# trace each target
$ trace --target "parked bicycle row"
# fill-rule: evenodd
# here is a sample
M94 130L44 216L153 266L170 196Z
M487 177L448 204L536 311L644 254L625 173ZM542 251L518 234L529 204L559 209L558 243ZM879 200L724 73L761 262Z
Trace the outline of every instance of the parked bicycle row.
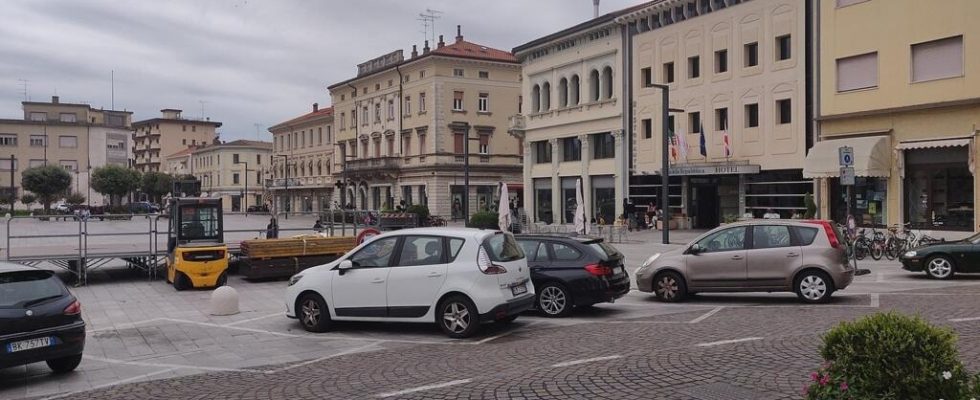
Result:
M895 224L882 231L873 226L868 228L850 228L843 224L838 224L838 228L844 235L848 256L861 260L869 256L875 260L887 259L894 260L905 252L917 247L944 242L944 239L935 238L921 232L917 233L911 229L911 223L901 225Z

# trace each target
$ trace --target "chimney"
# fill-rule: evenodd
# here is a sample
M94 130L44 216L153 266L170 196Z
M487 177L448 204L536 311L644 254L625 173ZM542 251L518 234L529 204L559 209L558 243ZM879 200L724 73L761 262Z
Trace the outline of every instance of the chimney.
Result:
M430 50L429 44L428 40L425 40L423 50L423 54L428 54Z
M445 43L443 39L443 35L439 35L439 41L437 45L437 48L441 48L445 46Z
M58 104L60 100L59 96L52 96L51 101L52 103L57 104Z
M599 8L600 0L593 0L594 9L593 18L598 18L599 16Z
M317 112L318 110L318 103L313 103L313 112Z
M412 47L411 58L415 58L418 56L417 45L414 45L413 43Z
M457 34L456 39L455 37L457 43L463 41L463 37L461 33L461 25L457 25Z

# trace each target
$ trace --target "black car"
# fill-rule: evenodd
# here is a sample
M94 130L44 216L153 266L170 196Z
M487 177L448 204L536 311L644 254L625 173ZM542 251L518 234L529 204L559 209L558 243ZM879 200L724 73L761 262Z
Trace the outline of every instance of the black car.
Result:
M973 273L980 272L980 232L962 240L942 242L912 249L900 255L899 259L905 270L916 272L925 271L929 277L937 279L951 279L955 273Z
M628 293L630 289L630 281L624 265L625 259L619 251L599 238L571 237L540 235L517 235L516 239L523 249L526 255L537 297L535 305L540 312L549 317L565 317L575 308L602 302L612 302Z
M9 263L0 263L0 368L4 368L44 361L56 372L70 372L80 364L85 341L85 324L81 317L81 304L69 291L62 282L53 272Z
M247 207L247 212L253 213L260 212L269 212L269 210L268 206L264 205L251 205Z

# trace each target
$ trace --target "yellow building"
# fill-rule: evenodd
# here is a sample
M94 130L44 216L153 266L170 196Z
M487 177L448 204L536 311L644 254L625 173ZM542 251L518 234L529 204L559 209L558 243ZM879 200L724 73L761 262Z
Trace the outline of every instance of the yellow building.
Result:
M334 187L335 181L332 176L334 169L334 108L320 108L315 102L311 112L270 127L269 131L273 134L273 157L277 166L274 173L274 179L269 180L269 189L275 193L275 203L276 211L310 212L325 210L334 207Z
M133 152L134 160L133 167L142 172L148 172L152 171L165 172L162 158L191 146L213 143L217 137L216 129L222 125L220 122L213 122L209 120L186 119L181 116L182 110L176 109L162 109L160 118L153 118L132 123Z
M521 146L518 139L507 133L508 117L517 113L520 94L520 64L511 53L469 42L458 32L454 43L444 43L442 36L434 49L426 42L420 54L414 46L410 58L405 58L400 49L359 65L356 77L329 86L335 115L337 153L334 176L347 185L338 198L343 204L362 209L392 208L401 202L427 205L432 214L461 219L464 200L464 149L469 146L470 180L469 213L488 208L496 201L498 183L504 182L515 186L511 192L518 192L521 176Z
M980 118L980 59L972 55L980 54L980 2L972 0L822 0L820 4L819 123L819 141L807 156L805 175L817 178L821 215L843 221L849 210L863 224L888 225L910 222L914 228L941 231L975 231L977 224L977 177L975 170L977 128ZM840 147L851 147L854 153L855 186L841 187L838 153Z
M201 182L202 190L201 197L222 198L222 203L225 211L236 212L244 211L248 207L265 204L264 193L265 185L264 172L269 170L272 163L272 143L259 141L243 140L236 140L231 142L206 144L190 147L165 157L165 172L177 176L187 174L193 175Z

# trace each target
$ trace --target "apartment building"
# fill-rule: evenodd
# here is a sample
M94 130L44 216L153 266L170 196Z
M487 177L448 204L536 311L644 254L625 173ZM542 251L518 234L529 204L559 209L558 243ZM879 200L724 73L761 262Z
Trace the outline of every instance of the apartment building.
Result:
M142 172L148 172L153 171L162 172L165 168L163 157L177 152L191 146L196 146L213 142L219 137L215 129L223 125L219 122L213 122L208 119L200 120L183 118L179 109L162 109L161 117L143 120L132 123L133 159L133 167Z
M85 195L89 204L104 204L109 200L91 189L89 183L91 170L108 164L127 165L130 158L131 111L104 110L92 108L89 104L63 103L58 96L52 96L50 102L22 102L24 119L0 119L0 196L8 198L12 189L16 197L21 196L21 173L28 168L47 164L60 165L67 169L73 176L72 190Z
M508 117L519 112L521 65L512 53L465 41L458 26L455 41L446 44L441 36L433 49L427 41L420 53L415 45L407 60L401 49L358 65L358 76L329 86L335 116L336 138L335 176L345 189L339 193L338 201L357 208L378 209L391 208L400 202L427 205L432 214L455 218L463 218L464 199L468 200L470 213L489 208L498 200L498 186L501 182L510 185L515 201L521 194L521 140L507 133ZM465 192L464 163L469 158L469 192Z
M318 104L314 103L311 112L270 127L269 131L273 134L273 157L277 163L274 178L269 180L269 189L275 193L276 210L307 212L322 211L335 206L335 181L332 175L334 171L334 110L330 107L321 109Z
M821 216L843 221L847 214L855 216L859 224L882 226L910 222L913 228L940 231L939 236L957 236L953 231L974 232L977 226L978 180L975 167L977 131L980 117L980 58L967 56L980 51L980 30L975 17L980 14L980 2L968 0L928 1L906 0L821 0L819 4L820 58L819 69L819 141L807 156L805 175L816 178ZM854 186L841 186L838 152L843 147L853 149Z
M660 0L616 18L629 27L631 56L632 124L632 173L629 196L638 204L668 205L672 217L681 227L712 228L724 221L750 215L758 218L771 209L785 219L805 210L804 195L813 190L811 181L803 177L803 161L811 142L811 102L807 89L807 72L811 46L808 42L808 2L796 0ZM670 183L668 202L660 196L663 141L662 92L652 84L667 84L670 96L668 125L673 138L669 144Z
M201 183L202 197L221 198L224 211L235 212L245 211L247 207L266 204L265 192L266 172L271 171L273 144L269 142L245 140L236 140L230 142L205 144L187 148L165 157L164 164L165 171L175 176L187 174L195 176Z

